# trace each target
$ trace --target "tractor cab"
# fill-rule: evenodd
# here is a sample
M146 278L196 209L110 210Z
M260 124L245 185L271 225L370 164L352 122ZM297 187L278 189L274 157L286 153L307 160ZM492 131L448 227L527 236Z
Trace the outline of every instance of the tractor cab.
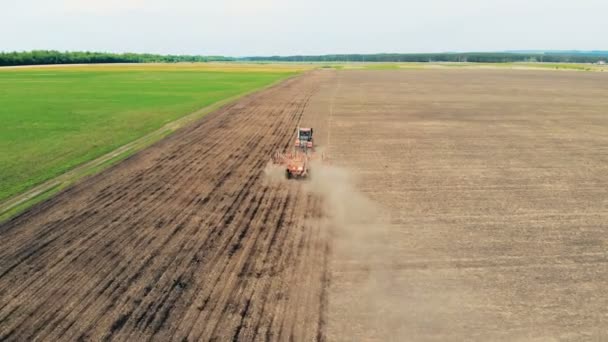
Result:
M295 143L296 147L299 147L303 149L311 149L314 147L313 144L313 129L311 128L298 128L297 134L297 138Z

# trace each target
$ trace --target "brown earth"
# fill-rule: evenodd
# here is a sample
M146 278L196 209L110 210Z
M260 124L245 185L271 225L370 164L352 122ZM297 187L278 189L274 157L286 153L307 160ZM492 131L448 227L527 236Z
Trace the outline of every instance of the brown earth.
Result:
M0 340L144 340L256 340L322 339L326 243L317 227L304 222L322 214L318 198L291 184L267 182L263 172L272 152L291 144L295 128L324 74L314 73L284 82L270 89L248 97L213 114L106 171L60 194L0 227Z
M246 98L213 114L163 141L0 226L0 340L72 340L76 339L157 340L465 340L608 340L608 119L608 74L573 72L445 69L441 70L312 72ZM289 146L297 123L315 127L316 139L332 163L315 166L310 182L275 182L264 171L271 152Z
M422 71L355 71L338 73L329 90L312 98L310 106L331 109L329 154L335 164L347 169L354 179L348 198L366 197L376 204L375 216L367 214L364 220L352 220L333 236L327 323L328 340L475 341L558 341L608 341L608 95L608 75L596 73L568 73L545 71L483 70L426 70ZM360 213L360 204L344 201L342 210Z

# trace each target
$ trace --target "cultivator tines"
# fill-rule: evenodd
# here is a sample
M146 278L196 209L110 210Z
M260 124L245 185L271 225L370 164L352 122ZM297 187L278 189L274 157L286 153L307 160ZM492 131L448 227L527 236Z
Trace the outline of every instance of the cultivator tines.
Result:
M309 178L311 162L317 160L325 163L326 158L324 154L315 152L312 138L313 128L298 128L297 133L298 137L295 145L291 151L282 153L280 152L275 152L272 156L272 164L279 165L285 167L285 174L287 179L296 178Z
M277 151L273 154L271 159L273 164L278 165L284 164L285 157L284 154Z

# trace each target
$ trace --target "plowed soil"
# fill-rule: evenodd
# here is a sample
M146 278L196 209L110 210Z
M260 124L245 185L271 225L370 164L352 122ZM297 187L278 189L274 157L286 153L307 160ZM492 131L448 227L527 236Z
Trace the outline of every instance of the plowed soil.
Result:
M0 340L225 340L528 341L602 341L608 338L608 102L608 75L599 73L469 69L430 70L314 71L250 96L211 115L108 170L81 183L0 226ZM314 169L309 182L274 182L263 172L272 152L289 147L298 124L315 127L316 140L331 162Z
M322 303L326 243L316 227L304 224L305 220L321 215L320 201L299 187L266 181L263 171L272 153L290 145L310 97L315 93L324 74L317 73L284 82L278 86L246 98L213 114L116 166L64 192L0 227L0 340L143 340L252 340L321 339L323 330Z

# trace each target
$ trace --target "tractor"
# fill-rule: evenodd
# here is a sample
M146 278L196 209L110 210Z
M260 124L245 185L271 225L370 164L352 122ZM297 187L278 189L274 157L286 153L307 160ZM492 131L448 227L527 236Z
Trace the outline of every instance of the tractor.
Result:
M310 162L317 157L314 151L313 132L313 128L298 128L296 131L296 138L294 147L292 151L284 153L276 152L272 157L273 164L280 165L285 167L285 174L287 179L304 179L309 177L310 173Z
M303 128L301 127L297 129L296 133L296 137L295 146L303 150L307 150L309 149L313 151L314 151L313 134L313 129L311 128Z

